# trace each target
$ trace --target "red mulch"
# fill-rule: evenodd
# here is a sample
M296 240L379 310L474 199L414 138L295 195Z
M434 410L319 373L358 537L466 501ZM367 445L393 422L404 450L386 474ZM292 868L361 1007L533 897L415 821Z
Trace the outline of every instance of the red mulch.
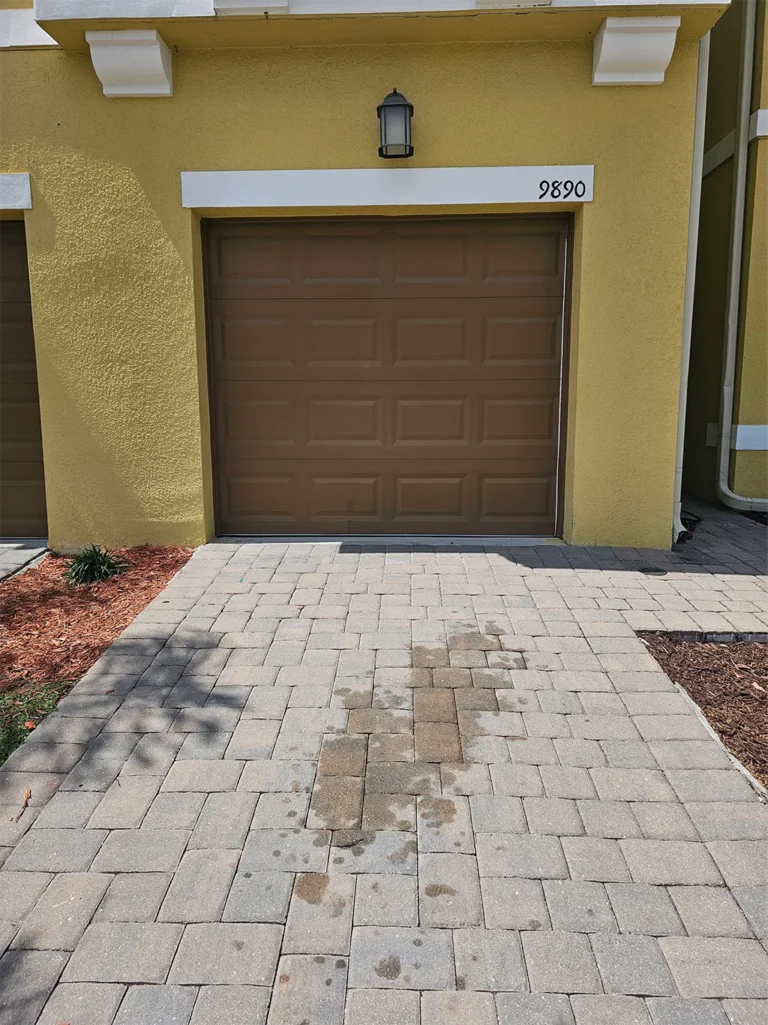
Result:
M644 633L643 639L653 655L671 679L683 687L701 709L709 722L732 753L764 786L768 787L768 645L756 642L722 643L708 643L679 640L660 634Z
M53 554L47 555L41 563L0 583L0 692L67 680L75 681L82 677L104 651L160 591L191 556L191 549L169 546L145 546L115 550L115 554L129 565L125 571L102 582L78 586L69 585L62 577L70 559Z

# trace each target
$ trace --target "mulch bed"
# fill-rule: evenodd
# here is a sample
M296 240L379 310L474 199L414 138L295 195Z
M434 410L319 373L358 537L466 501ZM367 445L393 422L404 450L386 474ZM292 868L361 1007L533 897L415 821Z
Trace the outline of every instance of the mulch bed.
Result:
M80 679L104 651L160 591L191 556L191 549L168 546L146 546L114 550L127 565L127 570L100 583L77 586L70 585L62 578L70 559L54 554L47 555L40 564L0 582L0 694L16 689Z
M710 643L675 639L662 634L644 633L642 637L652 654L672 680L684 688L699 707L731 752L764 786L768 787L768 645L756 642Z

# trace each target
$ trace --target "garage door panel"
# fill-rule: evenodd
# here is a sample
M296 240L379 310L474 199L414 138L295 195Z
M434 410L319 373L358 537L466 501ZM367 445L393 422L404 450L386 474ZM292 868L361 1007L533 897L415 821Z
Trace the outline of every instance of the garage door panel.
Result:
M314 224L262 222L257 240L250 225L219 223L207 247L210 298L261 298L448 297L460 295L493 297L502 289L506 294L521 296L562 296L565 234L561 220L517 218L501 225L475 219L464 225L450 219L403 222L370 221L332 222L320 227Z
M557 517L566 223L549 218L214 223L208 229L209 323L215 418L219 528L231 533L554 533Z
M285 458L319 457L340 459L365 457L378 459L439 458L556 459L558 440L559 383L550 381L513 381L473 382L471 387L450 381L358 382L352 393L345 382L271 382L227 382L220 384L217 411L219 433L233 467L241 459L269 458L278 454Z
M450 377L461 380L504 377L560 380L563 299L503 299L390 300L218 300L211 303L211 341L215 376L222 380L308 379L365 380L375 372L376 380Z
M452 463L449 470L444 463L426 460L383 464L373 473L369 462L348 460L342 468L337 461L295 461L288 467L277 461L261 460L242 464L242 476L230 477L224 484L224 507L220 512L234 527L224 529L234 533L326 532L331 533L409 532L504 533L542 534L550 530L555 511L556 485L549 461L530 461L511 472L489 462Z

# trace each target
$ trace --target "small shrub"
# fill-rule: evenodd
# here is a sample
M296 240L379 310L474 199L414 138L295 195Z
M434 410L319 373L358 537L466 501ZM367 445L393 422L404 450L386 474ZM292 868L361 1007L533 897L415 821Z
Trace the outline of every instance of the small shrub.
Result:
M72 560L64 574L65 580L74 585L80 585L93 583L105 580L114 575L118 574L127 568L127 564L108 550L92 543L80 551Z

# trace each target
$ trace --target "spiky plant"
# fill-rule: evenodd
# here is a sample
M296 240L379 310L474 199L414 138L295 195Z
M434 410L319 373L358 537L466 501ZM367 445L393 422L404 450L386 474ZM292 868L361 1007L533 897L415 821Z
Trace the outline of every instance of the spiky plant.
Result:
M65 579L71 584L76 585L88 584L102 581L125 570L128 566L125 562L105 548L95 544L90 544L84 548L73 558L64 574Z

